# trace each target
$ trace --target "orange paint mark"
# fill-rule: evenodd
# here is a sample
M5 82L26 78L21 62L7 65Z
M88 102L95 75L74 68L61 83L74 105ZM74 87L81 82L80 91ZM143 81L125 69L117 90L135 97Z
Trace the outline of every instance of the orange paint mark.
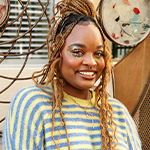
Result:
M116 4L116 2L113 6L113 10L115 8Z
M130 4L128 0L123 0L123 3L127 5L131 5Z
M114 33L112 33L112 37L115 39L119 39L119 37Z

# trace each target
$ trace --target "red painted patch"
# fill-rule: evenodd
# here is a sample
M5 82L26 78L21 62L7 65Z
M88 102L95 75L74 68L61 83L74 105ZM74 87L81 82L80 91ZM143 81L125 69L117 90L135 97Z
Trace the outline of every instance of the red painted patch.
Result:
M128 0L123 0L123 3L127 5L131 5L130 4Z
M120 34L122 38L123 36L123 30L121 28Z
M3 14L4 13L6 9L6 5L0 5L0 20L2 18Z
M124 41L125 44L129 44L130 43L129 40Z
M113 10L115 8L116 4L116 2L113 6Z
M119 37L115 35L117 34L113 33L112 32L112 37L115 39L119 39Z
M138 8L134 7L133 11L135 14L139 14L140 12L140 10Z

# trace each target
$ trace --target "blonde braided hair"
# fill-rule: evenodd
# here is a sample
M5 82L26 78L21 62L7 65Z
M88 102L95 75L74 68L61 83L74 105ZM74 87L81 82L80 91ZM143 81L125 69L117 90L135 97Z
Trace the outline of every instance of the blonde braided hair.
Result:
M111 52L104 38L103 32L97 22L97 17L95 9L93 5L90 0L62 0L53 6L53 16L49 23L49 32L47 36L47 47L48 51L49 63L45 65L41 71L33 73L32 77L37 87L38 87L47 92L47 91L39 85L46 84L47 87L50 82L51 86L53 95L52 96L52 103L53 107L52 118L52 137L58 150L60 148L56 143L53 137L54 124L55 118L55 111L58 106L61 118L62 126L64 124L67 138L68 148L70 150L70 144L63 112L62 111L62 101L64 96L63 93L63 79L60 72L58 64L60 60L60 55L61 51L66 39L71 32L75 25L77 24L86 16L93 18L95 24L99 29L102 35L104 42L104 48L105 46L104 55L105 67L102 73L101 80L99 84L95 90L95 107L99 107L99 112L101 131L102 143L102 147L107 150L109 148L114 150L118 143L116 136L116 129L117 127L113 120L113 109L111 105L107 101L108 95L106 90L107 84L109 81L111 66ZM109 124L112 129L113 133L113 138L108 131L107 118L109 118ZM78 19L74 19L68 26L66 22L73 16L77 16ZM38 79L34 78L35 74L40 74L38 75L43 77L39 83ZM112 141L115 143L112 146ZM49 42L51 45L50 47ZM91 23L92 22L90 18Z

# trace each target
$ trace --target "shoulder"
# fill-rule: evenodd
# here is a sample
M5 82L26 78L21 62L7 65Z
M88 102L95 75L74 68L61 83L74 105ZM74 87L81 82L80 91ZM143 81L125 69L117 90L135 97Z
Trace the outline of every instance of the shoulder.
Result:
M17 112L21 110L21 109L25 111L35 108L37 110L41 107L43 106L50 105L51 99L52 99L51 97L52 93L50 88L48 87L45 88L47 92L43 91L42 89L38 88L35 86L29 86L31 87L26 87L22 89L18 92L17 93L14 97L11 102L10 107L11 112Z
M42 87L48 92L46 92L39 88L35 86L28 86L30 87L26 87L17 92L17 93L14 97L12 101L14 101L18 99L19 99L20 102L26 100L32 100L30 101L37 99L43 98L48 99L50 100L51 98L52 93L50 88L48 87Z
M118 118L120 122L121 121L126 122L129 126L129 124L133 124L133 120L132 117L129 112L125 105L120 102L119 100L112 98L108 98L108 103L112 106L113 110L114 118L115 116L118 121Z
M113 107L113 111L114 121L116 122L118 130L123 131L122 129L125 129L125 132L122 134L125 135L124 133L126 133L127 142L129 147L129 149L133 150L137 149L135 150L141 150L141 143L138 133L136 129L136 126L134 121L132 117L126 107L119 101L115 99L111 98L109 98L108 101L111 105Z
M120 121L122 126L124 122L125 127L128 132L128 136L130 133L130 136L135 135L133 136L138 137L138 134L136 130L136 126L133 119L128 110L125 106L124 104L123 104L119 101L113 98L109 98L108 101L111 105L113 107L113 111L114 119L118 121L119 123Z
M123 111L123 112L128 114L129 113L125 105L120 102L119 100L112 98L109 97L108 99L108 103L113 107L113 109L117 111L118 110L119 111Z
M11 143L13 147L14 145L16 149L24 149L22 148L18 148L23 146L25 145L21 143L26 143L26 141L28 146L30 142L34 140L39 144L39 141L42 141L43 127L45 125L47 117L52 111L51 96L51 89L48 87L44 88L48 91L46 92L35 86L31 86L22 89L16 94L12 100L7 113L4 126L3 129L4 135L6 136L6 140L7 136L11 136L7 139L11 139Z

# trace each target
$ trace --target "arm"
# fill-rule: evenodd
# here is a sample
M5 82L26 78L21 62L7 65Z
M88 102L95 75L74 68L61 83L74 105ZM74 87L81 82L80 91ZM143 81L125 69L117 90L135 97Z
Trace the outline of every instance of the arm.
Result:
M20 91L15 97L13 101L11 102L10 107L5 120L3 131L3 149L7 150L32 150L30 149L36 150L34 149L43 150L44 148L43 143L44 138L43 131L43 122L41 108L39 104L39 98L36 94L38 90L37 88L36 90L32 87L33 88L28 88Z
M138 134L136 126L131 116L126 108L123 110L125 111L125 115L126 125L127 135L128 145L130 150L142 150L141 142Z

